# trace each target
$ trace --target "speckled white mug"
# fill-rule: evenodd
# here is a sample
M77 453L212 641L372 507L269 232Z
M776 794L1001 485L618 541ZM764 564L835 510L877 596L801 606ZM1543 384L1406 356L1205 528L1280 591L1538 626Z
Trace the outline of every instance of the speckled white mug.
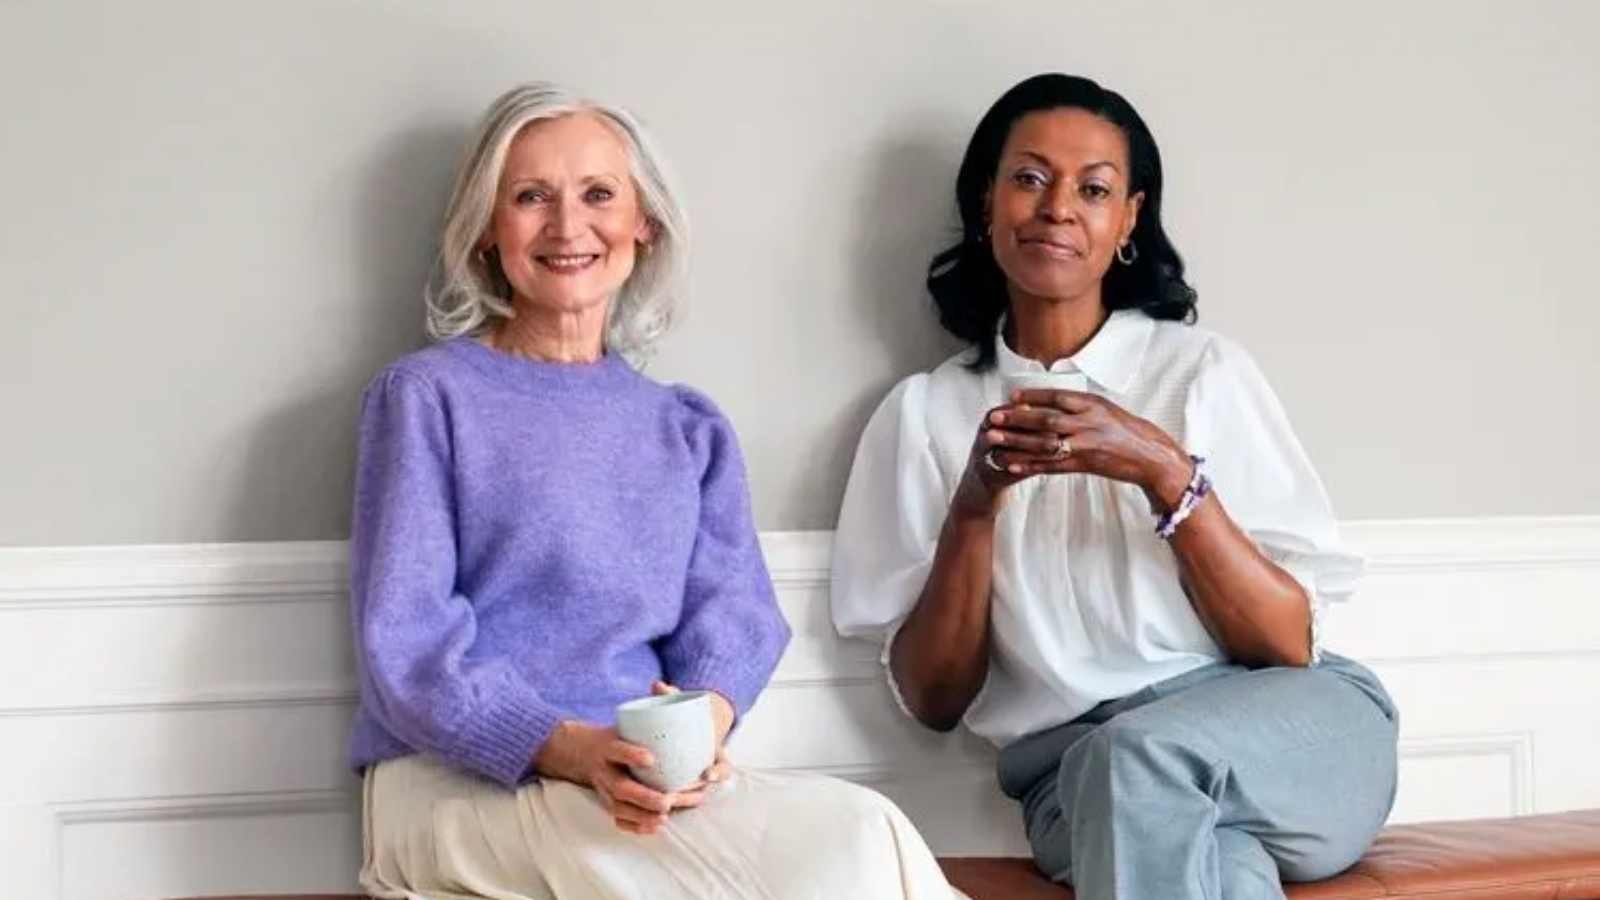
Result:
M715 754L715 736L710 694L706 691L684 691L638 699L620 704L616 710L617 732L626 741L648 748L655 757L655 765L650 767L629 767L633 776L643 783L662 791L676 791L695 783L712 764Z
M1003 402L1011 403L1014 390L1067 390L1085 392L1089 391L1087 377L1080 372L1033 372L1008 373L1001 376Z

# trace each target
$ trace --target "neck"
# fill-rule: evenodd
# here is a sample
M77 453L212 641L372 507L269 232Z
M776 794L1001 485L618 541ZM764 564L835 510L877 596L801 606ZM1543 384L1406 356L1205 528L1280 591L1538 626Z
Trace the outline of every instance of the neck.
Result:
M1006 338L1009 345L1018 355L1035 360L1048 368L1058 360L1072 356L1081 350L1098 331L1109 315L1102 303L1098 289L1070 299L1043 299L1012 289Z
M560 363L594 363L604 355L604 333L608 303L602 303L576 311L553 310L526 302L518 298L513 301L516 316L505 320L487 336L485 343L497 350L540 361Z

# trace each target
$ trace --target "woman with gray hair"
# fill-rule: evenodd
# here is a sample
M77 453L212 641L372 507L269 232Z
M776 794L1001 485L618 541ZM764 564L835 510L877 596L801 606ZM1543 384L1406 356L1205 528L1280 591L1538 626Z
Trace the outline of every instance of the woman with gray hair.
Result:
M456 181L442 238L439 283L428 296L428 330L437 343L387 366L364 394L352 536L352 615L362 691L351 737L351 762L364 776L364 890L376 897L610 898L851 896L929 898L953 897L929 851L898 808L871 791L832 779L733 770L720 747L769 679L789 638L758 546L738 444L727 420L702 393L649 380L633 368L670 325L683 291L686 223L650 140L628 113L535 83L509 91L490 106ZM649 750L619 738L614 709L625 700L682 689L707 691L716 760L698 781L679 791L655 791L629 770L653 764Z

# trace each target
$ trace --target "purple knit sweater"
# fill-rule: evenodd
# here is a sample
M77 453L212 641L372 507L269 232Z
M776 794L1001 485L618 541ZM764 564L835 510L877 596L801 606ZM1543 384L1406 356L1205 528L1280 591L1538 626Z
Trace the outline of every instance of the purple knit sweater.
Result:
M768 680L789 638L754 531L741 456L731 426L706 397L686 387L658 385L612 354L593 364L550 364L510 356L463 337L406 356L382 371L364 394L351 545L351 603L361 691L349 751L356 770L382 760L422 751L511 786L531 777L531 762L558 722L571 719L611 725L616 703L648 694L652 680L720 691L742 716Z

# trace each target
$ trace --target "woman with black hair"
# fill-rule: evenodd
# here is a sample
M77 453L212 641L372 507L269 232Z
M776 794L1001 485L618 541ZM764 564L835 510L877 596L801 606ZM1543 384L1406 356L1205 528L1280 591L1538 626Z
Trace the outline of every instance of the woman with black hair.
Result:
M1160 220L1162 173L1158 149L1143 120L1122 97L1084 78L1042 74L1014 86L982 117L956 179L962 239L933 259L927 282L945 329L973 346L929 373L907 377L884 400L863 434L843 506L834 550L833 614L840 633L881 639L891 687L908 714L942 731L962 722L1000 747L1000 786L1020 803L1036 862L1050 878L1074 885L1080 898L1278 898L1282 881L1328 878L1359 858L1391 810L1396 779L1396 711L1379 680L1363 666L1321 649L1316 624L1323 607L1350 595L1363 564L1342 548L1328 497L1263 374L1239 345L1193 325L1196 299Z

